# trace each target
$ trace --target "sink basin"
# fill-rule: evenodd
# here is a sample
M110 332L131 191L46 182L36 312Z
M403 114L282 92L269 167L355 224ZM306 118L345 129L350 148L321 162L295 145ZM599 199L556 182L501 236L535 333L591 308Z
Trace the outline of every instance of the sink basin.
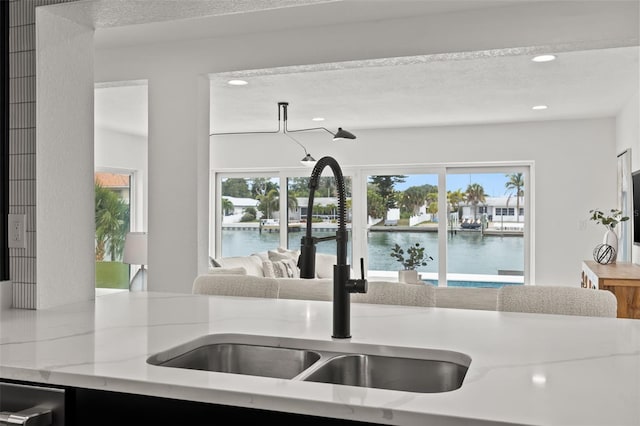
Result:
M291 379L320 359L320 355L316 352L302 349L231 343L215 343L201 346L165 361L150 359L149 363L162 366L230 373L278 378Z
M433 349L397 347L339 342L309 340L239 334L213 334L204 336L151 356L146 360L150 364L158 366L258 376L338 385L353 386L399 391L425 393L448 392L461 387L472 359L463 353Z
M327 383L424 393L445 392L460 388L468 367L453 362L423 359L416 359L360 354L349 354L334 357L322 364L303 380L307 381Z

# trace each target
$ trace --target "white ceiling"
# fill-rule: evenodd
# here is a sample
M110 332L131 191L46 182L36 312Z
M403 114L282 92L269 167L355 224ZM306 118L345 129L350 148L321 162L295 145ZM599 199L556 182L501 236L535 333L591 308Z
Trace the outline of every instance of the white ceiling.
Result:
M438 55L351 63L338 66L327 64L315 67L252 71L211 75L211 132L268 131L277 129L277 101L290 102L288 122L290 129L322 126L335 130L338 126L353 130L372 128L430 126L614 116L638 89L639 71L639 47L635 46L559 52L556 62L534 63L526 50L510 50L448 55ZM306 16L290 1L226 2L203 0L109 1L94 2L93 20L104 27L96 31L96 48L117 47L126 44L165 41L169 38L201 38L206 34L263 31L287 21L289 26L309 25L304 19L264 19L265 15L277 13L280 18ZM402 1L403 7L394 7L395 2L359 1L308 1L296 4L314 3L316 22L337 23L407 16L419 13L441 13L501 5L504 1ZM134 85L119 88L103 87L96 91L96 125L125 133L146 135L146 86ZM113 28L117 10L107 7L117 5L127 9L128 16L151 3L166 4L166 9L153 8L154 14L144 15L149 23ZM181 9L182 15L210 10L211 16L176 21L169 19L178 4L188 4L192 8ZM250 83L245 86L230 86L225 82L234 77L244 78ZM235 4L239 11L205 8L214 4ZM250 5L262 7L262 12L242 13ZM531 106L545 103L549 108L543 111L532 111ZM312 122L311 117L326 117L323 123Z
M246 77L249 85L233 86L226 84L230 77L244 77L239 73L213 76L211 88L211 132L274 130L277 126L277 101L289 101L288 125L290 129L314 126L313 117L325 117L324 127L356 129L471 124L610 116L615 116L632 94L638 92L638 46L560 53L554 62L532 63L530 55L484 57L452 60L448 59L402 65L370 66L323 71L255 76ZM548 104L548 110L534 111L532 105Z

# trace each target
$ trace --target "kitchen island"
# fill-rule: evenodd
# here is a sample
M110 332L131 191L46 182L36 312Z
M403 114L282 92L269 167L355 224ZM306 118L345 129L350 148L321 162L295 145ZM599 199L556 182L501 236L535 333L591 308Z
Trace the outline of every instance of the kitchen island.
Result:
M471 425L476 424L587 425L640 425L640 321L631 319L601 318L351 303L351 339L331 339L332 306L331 302L274 299L221 297L149 292L133 293L126 292L97 297L94 301L37 311L8 309L0 314L0 380L61 386L117 395L138 395L151 401L191 401L213 406L282 413L357 422L405 425ZM148 357L203 336L228 333L311 340L346 353L361 345L453 351L465 354L472 360L460 389L438 393L418 393L166 367L148 364ZM107 411L118 412L117 399L104 399Z

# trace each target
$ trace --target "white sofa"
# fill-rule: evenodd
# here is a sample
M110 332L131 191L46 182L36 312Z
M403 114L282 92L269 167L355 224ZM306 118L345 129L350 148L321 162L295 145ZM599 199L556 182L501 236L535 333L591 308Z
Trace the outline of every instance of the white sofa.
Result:
M319 278L313 279L260 277L238 273L227 273L228 269L221 268L199 276L194 280L192 291L195 294L259 297L329 301L333 300L333 278ZM416 306L492 310L497 310L498 288L473 288L437 287L427 284L413 284L385 281L369 281L367 293L355 293L351 295L351 302L358 303L391 304Z
M214 258L210 259L210 272L215 273L220 273L224 270L235 274L244 272L248 275L273 278L299 278L299 271L297 267L297 262L299 255L299 251L295 250L289 250L280 247L276 249L256 253L246 256L222 257ZM333 275L333 266L336 262L336 255L320 253L316 253L316 278L331 278Z
M421 283L411 284L386 281L369 281L367 293L353 293L350 300L355 303L367 303L482 310L497 310L507 312L522 312L609 317L616 317L617 299L610 291L561 286L507 286L499 288L441 287ZM299 252L279 248L275 250L246 256L213 259L208 273L199 276L194 280L192 292L198 294L332 301L333 297L333 267L337 256L316 253L316 279L301 279L296 265ZM274 269L273 264L282 264Z
M364 303L483 310L495 310L507 312L522 312L584 316L617 317L617 299L610 291L575 287L551 286L507 286L500 288L482 288L438 287L428 284L412 284L383 281L370 281L367 293L353 293L350 300L355 303ZM296 278L278 278L260 277L242 274L211 273L198 276L194 281L192 290L195 294L256 297L329 301L333 300L333 278L306 279Z

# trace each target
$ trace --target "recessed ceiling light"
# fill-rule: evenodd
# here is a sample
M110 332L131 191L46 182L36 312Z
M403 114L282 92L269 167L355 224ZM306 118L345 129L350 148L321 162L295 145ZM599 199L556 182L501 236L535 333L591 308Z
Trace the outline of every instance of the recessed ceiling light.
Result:
M247 85L248 83L247 81L243 80L233 79L235 80L229 80L228 83L230 85L237 85L235 86Z
M547 62L552 61L556 59L556 57L555 55L547 54L546 55L542 55L536 56L532 58L532 61L537 62Z
M311 121L317 121L315 122L323 121L326 119L322 117L315 117L311 119L313 120Z
M548 106L546 105L537 105L532 107L533 110L544 110L548 108Z

